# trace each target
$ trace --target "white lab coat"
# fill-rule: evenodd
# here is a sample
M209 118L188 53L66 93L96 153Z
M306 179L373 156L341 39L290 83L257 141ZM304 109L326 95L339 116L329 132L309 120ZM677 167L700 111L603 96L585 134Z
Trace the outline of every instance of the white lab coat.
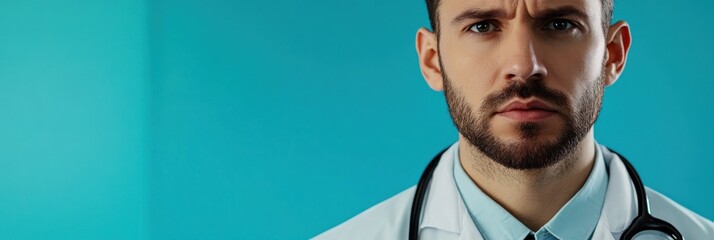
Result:
M457 189L453 175L453 161L448 160L456 153L453 146L443 154L435 171L427 193L419 231L420 239L430 239L447 240L451 239L468 240L483 239L468 213L464 203ZM383 239L396 240L408 239L409 220L411 207L415 190L414 186L374 206L345 222L313 238L317 240L349 239L362 240L370 239L379 240ZM609 174L609 181L603 208L599 221L594 231L592 239L618 239L625 229L637 215L636 193L625 167L617 155L611 154L605 147L599 146L604 154ZM652 215L673 224L687 240L714 239L714 223L685 208L659 193L647 188Z

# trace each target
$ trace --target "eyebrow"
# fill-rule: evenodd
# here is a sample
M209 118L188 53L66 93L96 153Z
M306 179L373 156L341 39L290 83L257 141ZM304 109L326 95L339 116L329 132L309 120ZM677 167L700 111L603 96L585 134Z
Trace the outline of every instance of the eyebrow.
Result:
M452 20L452 25L457 25L461 22L471 19L485 19L500 18L504 18L508 15L504 10L500 9L492 9L488 10L478 9L468 9L463 11Z
M487 10L481 9L468 9L463 11L455 17L452 21L452 25L457 25L462 22L466 20L475 19L493 19L504 18L508 15L505 10L499 9L491 9ZM588 19L588 14L584 11L574 7L570 6L562 6L560 7L546 9L537 13L534 18L539 19L549 19L562 17L567 16L573 16L584 19Z
M563 6L554 8L546 9L537 13L535 16L536 19L549 19L562 17L567 16L574 16L583 19L588 19L588 13L580 9L570 6Z

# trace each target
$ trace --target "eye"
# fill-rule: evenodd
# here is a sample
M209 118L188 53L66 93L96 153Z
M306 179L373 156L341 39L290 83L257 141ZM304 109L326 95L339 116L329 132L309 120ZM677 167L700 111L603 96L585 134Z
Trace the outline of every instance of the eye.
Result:
M544 27L547 29L559 31L565 31L573 28L575 25L574 23L568 20L562 19L557 19L555 20L550 22Z
M469 27L469 30L478 33L486 33L497 29L495 25L492 22L488 21L482 21L474 24Z

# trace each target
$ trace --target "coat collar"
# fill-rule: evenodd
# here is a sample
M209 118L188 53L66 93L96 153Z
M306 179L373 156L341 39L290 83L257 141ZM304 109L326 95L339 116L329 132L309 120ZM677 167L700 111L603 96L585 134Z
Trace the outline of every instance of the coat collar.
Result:
M608 187L602 212L598 225L594 231L593 239L611 239L618 238L621 234L630 224L637 215L637 201L633 183L621 159L610 151L605 146L600 145L601 151L603 152L606 165L608 165L609 179Z
M426 195L427 199L425 203L424 210L420 226L420 230L426 228L434 228L443 231L454 233L459 235L459 239L475 239L479 240L483 239L469 215L466 207L458 192L453 174L453 160L454 154L458 154L458 141L448 148L441 157L439 163L436 168Z
M439 230L459 234L459 239L483 239L468 214L466 207L457 190L453 174L453 161L449 161L455 154L459 154L456 147L460 142L456 142L442 155L439 163L434 172L432 180L426 194L427 198L424 207L420 228L435 228ZM614 235L619 236L636 216L636 197L631 180L620 158L601 145L599 145L607 166L609 177L608 187L602 212L597 226L594 231L592 239L615 239Z

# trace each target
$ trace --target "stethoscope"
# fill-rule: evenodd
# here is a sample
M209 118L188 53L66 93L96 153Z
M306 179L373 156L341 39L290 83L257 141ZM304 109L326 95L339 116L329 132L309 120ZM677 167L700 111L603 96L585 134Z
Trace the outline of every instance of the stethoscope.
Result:
M665 239L680 240L684 239L679 231L671 224L665 221L652 216L649 209L649 204L646 195L644 186L638 174L632 165L625 157L610 149L610 152L615 153L623 162L634 185L636 193L638 205L638 214L631 223L627 229L625 229L620 238L621 240L640 239ZM440 160L442 155L448 148L442 151L433 158L422 174L417 186L411 210L409 229L409 240L417 240L422 206L425 198L426 191L434 171Z

